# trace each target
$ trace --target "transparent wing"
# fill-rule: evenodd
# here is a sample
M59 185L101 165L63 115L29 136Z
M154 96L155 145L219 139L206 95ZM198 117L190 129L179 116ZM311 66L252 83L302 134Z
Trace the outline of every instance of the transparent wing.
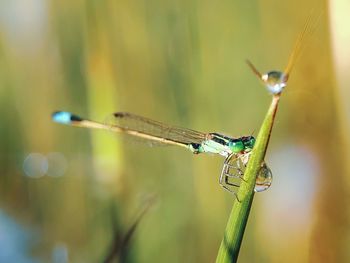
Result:
M157 143L164 144L175 144L179 145L186 146L192 143L200 144L206 139L208 135L204 133L188 129L172 126L140 116L131 113L123 112L118 112L108 116L105 124L110 127L111 130L116 130L117 132L121 132L141 138L150 141Z

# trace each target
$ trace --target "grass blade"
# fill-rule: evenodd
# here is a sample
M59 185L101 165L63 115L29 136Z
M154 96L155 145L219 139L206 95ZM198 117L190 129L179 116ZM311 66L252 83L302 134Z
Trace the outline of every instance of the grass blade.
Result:
M216 261L218 263L236 262L237 260L244 233L253 199L256 177L264 160L265 155L278 106L280 95L274 95L270 106L264 120L257 137L256 143L249 160L244 176L245 182L242 183L238 191L238 196L241 202L235 202L233 206L219 250Z

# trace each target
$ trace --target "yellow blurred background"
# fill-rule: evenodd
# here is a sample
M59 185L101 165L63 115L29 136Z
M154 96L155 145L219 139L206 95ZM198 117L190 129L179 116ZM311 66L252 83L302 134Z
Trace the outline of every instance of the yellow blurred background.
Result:
M312 1L153 1L130 0L126 1L89 1L1 0L0 8L0 262L103 262L112 249L114 239L121 237L130 227L150 196L156 195L157 201L140 222L126 250L125 262L214 262L234 198L219 186L218 181L223 159L217 156L195 155L175 147L150 147L110 132L82 129L59 125L51 121L51 113L56 110L66 110L102 122L111 112L128 111L168 123L206 132L221 132L234 136L256 134L270 102L270 96L245 64L247 57L263 72L275 69L283 70L296 39L311 11L321 16L292 72L288 86L283 95L266 158L274 176L273 186L267 191L256 195L239 256L239 262L350 262L349 206L350 180L349 164L350 76L348 72L350 60L350 5L348 0Z

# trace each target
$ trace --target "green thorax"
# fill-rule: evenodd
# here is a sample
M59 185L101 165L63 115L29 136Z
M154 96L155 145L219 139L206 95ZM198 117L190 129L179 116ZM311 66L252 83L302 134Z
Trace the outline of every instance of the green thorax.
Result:
M238 139L228 137L220 134L214 133L210 133L207 140L204 141L200 144L191 144L190 149L195 153L200 153L204 152L209 153L219 154L226 157L233 153L238 154L243 154L251 151L253 147L256 139L252 136L248 136L237 138Z

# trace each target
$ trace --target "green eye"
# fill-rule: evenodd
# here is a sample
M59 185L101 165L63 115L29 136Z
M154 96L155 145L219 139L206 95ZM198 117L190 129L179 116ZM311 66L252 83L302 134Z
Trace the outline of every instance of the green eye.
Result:
M231 140L229 143L229 147L231 148L232 152L237 153L241 152L243 151L245 147L242 141L240 140Z

